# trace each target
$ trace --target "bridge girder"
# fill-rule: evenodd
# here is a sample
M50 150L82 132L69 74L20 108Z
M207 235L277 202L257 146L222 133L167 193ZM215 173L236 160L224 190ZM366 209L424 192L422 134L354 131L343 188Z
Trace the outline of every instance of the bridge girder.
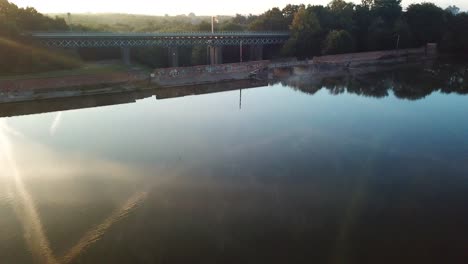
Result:
M69 48L102 47L146 47L153 46L170 47L193 46L229 46L238 45L242 42L243 45L268 45L281 44L287 41L289 34L285 33L250 33L235 32L231 33L212 34L202 33L181 34L175 33L171 36L171 33L149 34L112 34L108 33L96 34L44 33L40 33L32 34L32 37L36 38L47 47Z

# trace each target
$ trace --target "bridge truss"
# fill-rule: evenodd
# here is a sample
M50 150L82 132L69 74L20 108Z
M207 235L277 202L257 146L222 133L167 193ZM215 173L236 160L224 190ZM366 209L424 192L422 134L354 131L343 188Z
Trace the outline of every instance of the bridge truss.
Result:
M84 33L79 33L67 32L65 33L31 33L31 36L37 39L43 44L48 47L67 48L106 47L144 47L153 46L170 47L193 46L230 46L243 44L244 45L268 45L281 44L287 41L289 37L289 33L281 32L228 32L210 33L202 32L180 33Z

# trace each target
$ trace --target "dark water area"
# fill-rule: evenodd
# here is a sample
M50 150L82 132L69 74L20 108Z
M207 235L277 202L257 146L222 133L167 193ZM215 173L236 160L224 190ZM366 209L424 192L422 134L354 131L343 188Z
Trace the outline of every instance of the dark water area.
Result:
M0 263L344 263L468 263L468 96L468 64L439 62L433 64L394 68L377 72L367 69L351 69L343 77L325 73L312 75L301 69L284 69L272 73L268 82L220 84L211 86L177 88L0 105L0 259Z

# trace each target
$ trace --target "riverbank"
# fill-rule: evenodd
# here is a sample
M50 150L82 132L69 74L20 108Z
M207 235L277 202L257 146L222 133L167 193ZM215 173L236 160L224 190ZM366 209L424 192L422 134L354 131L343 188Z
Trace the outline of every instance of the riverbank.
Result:
M201 84L246 79L253 77L259 78L262 72L269 71L279 68L302 68L304 73L309 74L320 74L334 72L338 73L352 68L356 68L404 64L424 61L433 59L437 57L437 46L434 44L428 44L427 46L419 48L368 52L344 54L320 56L315 57L310 60L298 60L295 58L290 58L277 61L270 61L268 60L216 65L208 65L188 67L183 67L159 69L154 70L152 74L151 82L162 87L172 87Z
M269 80L269 74L277 69L286 68L294 69L294 75L307 75L316 76L341 74L352 69L370 69L388 65L404 65L436 58L438 49L430 43L428 46L416 49L395 50L320 56L301 61L294 58L285 59L278 61L270 61L266 60L238 63L157 69L153 71L137 66L129 67L114 62L89 65L85 68L72 71L52 72L37 75L5 77L0 77L0 102L9 102L99 94L121 92L144 89L181 87L251 79L258 79Z
M148 82L149 71L143 67L139 66L130 67L114 61L107 62L91 63L79 69L62 71L58 71L27 75L13 76L0 76L0 102L8 102L32 100L48 98L66 97L127 91L138 89L143 84Z
M77 69L71 70L56 71L34 74L10 76L0 76L0 91L7 92L13 92L17 91L51 89L61 88L65 86L70 87L105 84L110 84L140 80L148 77L148 69L141 66L136 66L130 67L119 62L113 61L103 61L105 62L89 63Z

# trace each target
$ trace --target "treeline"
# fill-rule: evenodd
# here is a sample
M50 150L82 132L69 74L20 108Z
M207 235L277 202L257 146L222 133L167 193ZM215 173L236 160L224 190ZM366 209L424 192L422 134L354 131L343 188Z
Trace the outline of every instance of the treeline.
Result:
M234 17L219 17L219 23L214 27L218 31L290 31L292 36L282 50L282 56L295 56L303 58L326 54L332 54L401 48L420 47L430 42L438 43L441 51L448 52L468 53L468 14L453 6L443 9L431 3L412 4L404 11L401 5L401 0L362 0L361 4L356 4L342 0L334 0L325 6L319 5L287 5L284 9L273 8L259 15L250 15L246 16L238 14ZM188 15L168 16L152 16L113 14L96 15L92 14L84 14L72 15L73 26L76 30L153 32L176 31L211 31L211 17L199 17L192 13ZM67 18L66 14L58 14L63 18Z
M111 32L170 32L193 31L198 31L200 23L209 24L209 30L211 30L211 17L205 16L197 16L193 13L186 15L168 16L170 15L160 16L139 15L127 14L61 14L50 14L50 16L64 19L74 31L88 31ZM224 23L233 17L223 16L218 18L220 23Z
M15 74L67 68L76 66L79 62L76 60L59 52L51 52L34 43L34 41L24 36L25 32L33 31L68 30L68 26L64 20L59 18L50 18L39 13L33 8L19 8L6 0L0 0L0 74Z
M244 23L249 17L236 16L232 22L249 30L290 30L292 36L283 49L283 55L292 55L304 58L325 54L332 54L401 48L419 47L428 43L438 43L441 51L450 52L468 53L468 14L460 11L457 7L453 6L443 9L431 3L410 4L404 12L400 0L363 0L361 4L356 4L340 0L334 0L326 6L316 5L288 5L283 9L275 8L271 9L259 16L249 23Z
M431 3L412 4L404 11L399 0L364 0L359 4L338 0L334 0L327 5L287 5L284 9L273 8L259 15L237 15L233 17L221 17L215 27L215 31L290 31L291 38L276 56L295 56L301 58L309 58L319 55L419 47L429 43L438 43L440 51L444 52L468 54L468 14L453 6L443 9ZM73 27L78 30L117 31L153 32L174 31L211 31L211 17L199 17L194 14L174 16L151 16L112 14L103 15L83 14L81 15L72 15ZM160 48L143 48L134 53L136 59L153 67L167 67L167 50ZM202 47L181 48L181 65L206 64L206 49ZM237 51L227 48L227 58ZM60 17L67 18L64 13Z
M292 37L283 47L265 48L268 58L283 56L295 56L301 58L310 58L317 55L392 49L399 48L419 47L429 42L439 43L439 49L444 52L468 54L468 14L453 6L443 9L431 3L412 4L404 11L399 0L364 0L359 4L338 0L334 0L325 6L317 5L287 5L284 9L273 8L259 15L237 15L233 17L218 17L219 22L215 26L215 31L289 31ZM211 17L199 16L193 14L174 16L152 16L117 14L57 14L53 16L45 16L39 13L33 8L19 8L6 0L0 0L0 74L23 73L75 67L80 62L72 56L66 56L59 51L52 52L34 44L34 40L26 38L23 34L29 31L69 31L134 32L150 32L211 31ZM167 67L167 49L157 47L132 49L133 58L151 67ZM180 49L180 65L184 66L207 63L206 47L186 47ZM238 47L226 47L224 57L226 62L233 62L239 59ZM101 54L105 54L104 50L84 51L90 57L96 57ZM113 56L118 55L119 50L115 50Z

